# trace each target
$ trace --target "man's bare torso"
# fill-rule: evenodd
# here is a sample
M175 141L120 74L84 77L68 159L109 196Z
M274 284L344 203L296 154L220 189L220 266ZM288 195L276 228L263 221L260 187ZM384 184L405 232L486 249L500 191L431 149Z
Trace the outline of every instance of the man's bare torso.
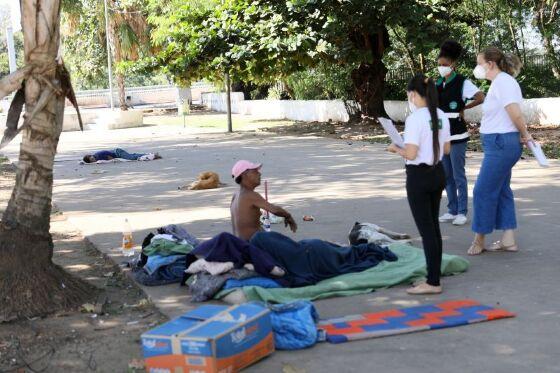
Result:
M259 208L254 205L254 198L257 194L256 192L241 188L238 192L235 193L232 199L230 209L232 224L233 234L247 241L257 232L262 230L260 219L261 213Z

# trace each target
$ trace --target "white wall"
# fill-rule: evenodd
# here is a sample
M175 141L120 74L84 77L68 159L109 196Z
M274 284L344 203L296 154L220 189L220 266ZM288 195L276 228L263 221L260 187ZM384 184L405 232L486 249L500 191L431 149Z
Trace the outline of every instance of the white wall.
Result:
M125 95L130 97L132 105L158 104L175 103L180 95L178 87L168 85L166 86L130 87L125 88ZM81 106L103 106L108 107L110 104L110 95L107 89L102 90L76 91L77 102ZM190 90L190 101L197 101L201 100L201 94L205 92L211 92L216 89L210 84L202 82L192 83ZM118 92L116 87L113 92L114 100L115 105L118 107ZM66 105L71 105L67 100Z
M211 110L222 112L227 112L227 93L202 93L201 96L202 104ZM239 113L239 103L244 101L244 94L241 92L232 92L231 95L232 113Z
M285 119L307 121L338 121L347 122L349 117L343 102L338 100L243 100L243 93L236 92L232 94L232 113L252 115L265 119ZM522 110L528 122L532 124L549 125L560 125L560 98L540 98L523 100ZM410 113L407 101L385 101L385 108L389 117L395 121L404 121ZM211 110L226 112L226 93L202 93L202 104ZM467 122L479 123L482 115L482 106L464 111Z
M253 100L244 101L243 93L235 92L231 94L232 104L232 113L247 115L252 115L264 119L285 119L305 121L318 121L325 122L330 120L346 122L349 118L343 102L339 100ZM204 93L202 96L202 102L208 109L220 112L227 112L226 94L222 93Z
M84 127L84 130L97 129L118 129L143 126L143 111L131 109L126 111L103 109L89 110L81 110L81 115ZM63 123L63 132L80 130L77 114L72 108L65 111ZM6 114L0 114L0 135L5 130L6 122ZM21 117L18 126L22 125L23 119Z

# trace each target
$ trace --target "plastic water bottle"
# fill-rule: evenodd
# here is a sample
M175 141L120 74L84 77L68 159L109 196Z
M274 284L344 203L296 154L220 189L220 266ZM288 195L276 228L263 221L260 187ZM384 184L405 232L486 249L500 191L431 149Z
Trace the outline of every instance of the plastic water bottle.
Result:
M128 219L125 219L125 221L123 231L122 247L121 250L123 256L133 256L134 252L133 248L134 246L132 234L132 229Z
M268 216L266 216L263 223L263 227L266 232L270 232L271 230L271 225L270 220Z

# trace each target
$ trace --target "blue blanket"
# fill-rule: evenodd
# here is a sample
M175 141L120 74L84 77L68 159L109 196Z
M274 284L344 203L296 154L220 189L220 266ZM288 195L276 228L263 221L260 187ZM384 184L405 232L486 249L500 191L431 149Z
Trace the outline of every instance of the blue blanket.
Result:
M296 242L288 237L276 232L258 232L251 238L250 243L269 255L286 270L286 275L277 280L291 287L298 287L312 285L324 280L343 274L360 272L371 268L383 261L397 261L397 256L388 249L372 243L344 247L325 241L315 239Z
M225 290L225 289L240 288L246 286L258 286L264 288L278 288L283 287L279 283L269 278L263 277L251 277L253 278L241 279L243 280L231 279L227 280L225 284L222 289Z

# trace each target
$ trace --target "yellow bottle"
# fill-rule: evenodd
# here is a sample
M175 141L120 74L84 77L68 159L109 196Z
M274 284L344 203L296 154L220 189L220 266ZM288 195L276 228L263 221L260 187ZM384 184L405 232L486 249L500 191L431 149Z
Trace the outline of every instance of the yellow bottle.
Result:
M125 256L133 256L134 252L133 248L134 246L132 234L132 229L128 220L129 219L125 219L125 221L123 230L122 249L121 247L122 255Z

